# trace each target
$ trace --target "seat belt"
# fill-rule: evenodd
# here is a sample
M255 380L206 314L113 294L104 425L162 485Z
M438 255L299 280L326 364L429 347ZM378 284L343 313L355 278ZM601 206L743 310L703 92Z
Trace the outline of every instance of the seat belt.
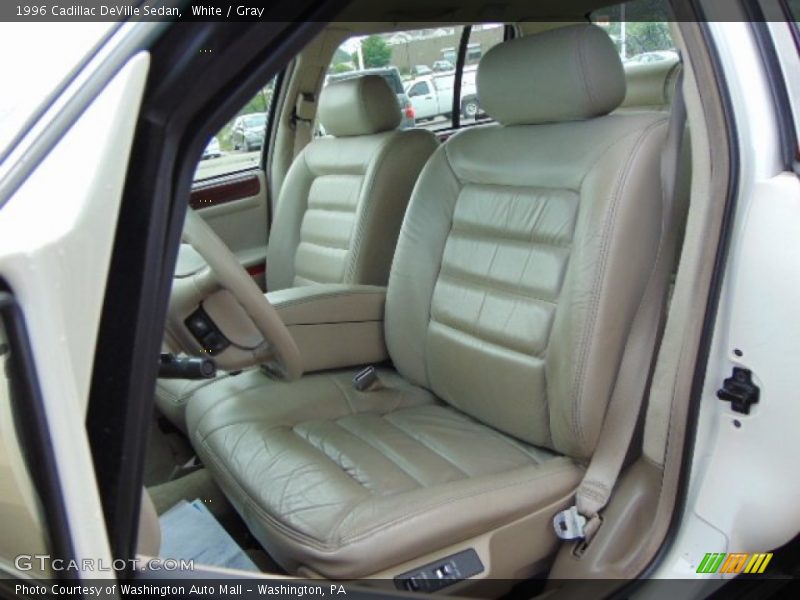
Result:
M299 94L296 103L292 116L292 126L294 130L294 135L293 158L296 158L305 147L312 140L312 134L313 120L315 113L315 99L312 93L303 92Z
M619 475L636 428L652 366L666 297L676 253L675 217L677 203L675 199L679 177L680 155L686 120L686 109L683 94L683 71L677 78L664 152L662 156L660 176L662 184L663 208L661 237L655 263L635 315L624 350L618 374L595 451L576 493L576 505L556 514L553 522L556 533L563 540L584 539L587 544L601 525L600 511L607 505Z

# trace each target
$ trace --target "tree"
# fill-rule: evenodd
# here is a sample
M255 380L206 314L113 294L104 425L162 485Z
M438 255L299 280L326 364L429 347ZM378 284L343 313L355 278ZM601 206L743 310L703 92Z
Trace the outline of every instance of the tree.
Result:
M376 35L371 35L362 41L361 45L364 63L365 68L375 68L384 67L388 65L391 59L391 49L387 43L380 37Z
M351 62L352 58L350 54L349 54L344 50L340 47L335 52L332 60L332 64L337 64Z
M348 72L355 70L353 66L348 63L341 62L339 63L333 64L329 71L334 74L338 74Z
M646 52L660 51L672 49L674 45L672 41L667 23L663 22L634 22L628 24L627 34L628 54L632 56L638 54Z
M267 86L255 95L237 114L236 116L258 112L266 112L270 104L272 95L272 86Z

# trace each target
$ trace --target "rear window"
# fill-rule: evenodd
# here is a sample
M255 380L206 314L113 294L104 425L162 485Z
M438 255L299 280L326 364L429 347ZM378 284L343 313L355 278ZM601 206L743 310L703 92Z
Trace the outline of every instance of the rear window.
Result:
M669 23L671 16L664 2L652 2L645 5L638 3L626 3L599 9L591 14L592 22L604 29L614 43L625 66L672 62L676 62L679 58L671 35Z
M402 128L426 128L434 131L451 129L456 121L453 115L455 105L459 124L472 124L485 118L480 108L475 87L475 71L480 58L493 46L503 41L506 29L502 23L468 25L466 37L464 26L444 26L350 37L337 49L329 66L326 83L372 74L379 74L387 80L396 94L409 96L401 101ZM463 72L460 97L454 102L454 85L459 69ZM459 46L465 42L463 65L458 65Z
M378 75L384 78L396 94L403 94L403 90L402 81L399 72L393 69L385 70L366 69L359 71L354 71L346 73L335 74L328 77L328 83L338 81L346 80L373 74Z

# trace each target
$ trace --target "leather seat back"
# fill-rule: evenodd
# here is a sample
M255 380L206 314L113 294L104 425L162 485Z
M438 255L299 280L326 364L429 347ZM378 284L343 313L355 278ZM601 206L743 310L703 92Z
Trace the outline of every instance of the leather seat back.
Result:
M653 265L660 234L662 207L660 158L667 129L667 114L608 115L625 97L625 80L621 62L607 34L593 25L578 25L504 43L490 50L480 63L477 82L481 105L498 123L461 131L436 151L422 173L403 225L390 278L386 314L386 337L390 355L401 374L464 412L523 441L581 459L592 455L619 365L628 330Z
M424 130L396 130L402 118L396 96L386 81L376 74L329 84L320 95L318 118L327 135L314 140L297 156L288 172L279 197L267 252L267 284L270 291L316 283L351 283L385 285L401 222L413 187L421 169L438 144L432 133Z

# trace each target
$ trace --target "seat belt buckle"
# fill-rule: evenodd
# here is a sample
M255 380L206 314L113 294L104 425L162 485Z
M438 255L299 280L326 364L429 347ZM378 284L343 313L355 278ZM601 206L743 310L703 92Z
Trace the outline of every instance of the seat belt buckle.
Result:
M373 389L379 381L377 371L374 366L369 366L356 373L352 380L353 387L358 391L363 392Z
M567 541L581 539L585 538L586 533L585 528L587 521L586 517L580 514L576 506L571 507L561 511L554 516L553 523L556 535L561 539Z

